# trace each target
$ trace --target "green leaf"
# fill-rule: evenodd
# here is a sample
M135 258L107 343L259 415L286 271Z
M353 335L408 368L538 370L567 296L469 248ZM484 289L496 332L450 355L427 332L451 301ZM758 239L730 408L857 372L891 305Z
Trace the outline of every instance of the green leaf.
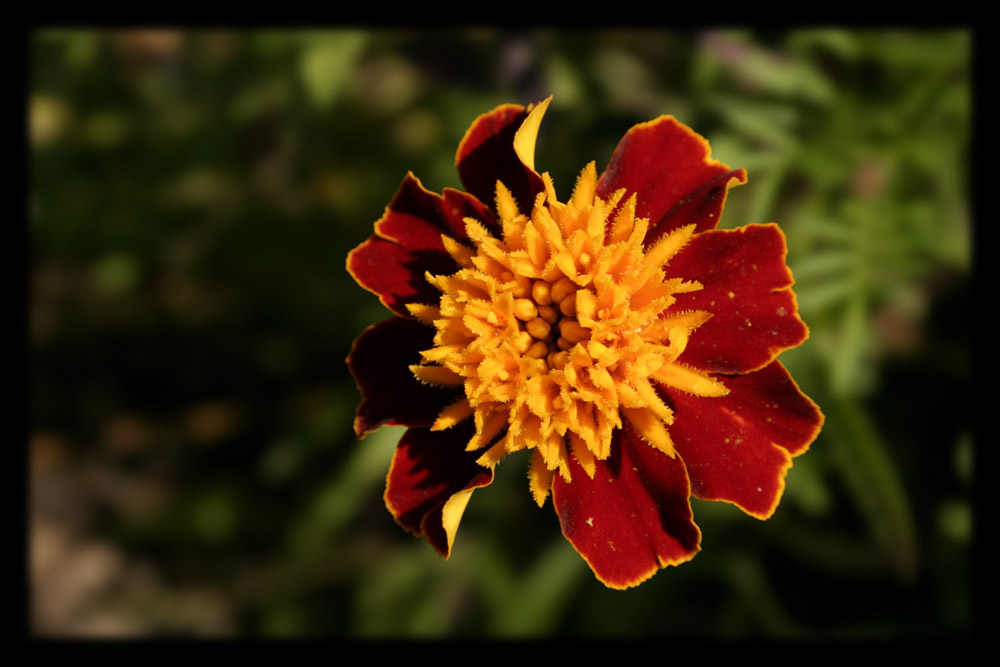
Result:
M899 577L904 580L910 580L917 570L918 552L915 525L911 505L883 439L868 413L854 398L830 395L823 401L824 411L827 417L824 432L832 444L834 458L855 502L866 519L870 534Z
M864 290L857 289L852 292L843 315L838 348L832 360L831 377L831 384L835 393L842 396L859 395L869 388L870 378L865 358L868 351L867 300Z
M310 508L291 531L291 542L295 551L299 553L312 553L322 548L332 535L336 535L358 512L361 506L370 501L372 491L376 489L385 475L395 447L405 429L401 427L383 427L356 445L354 451L327 486L317 493Z
M789 264L793 271L794 276L797 282L807 283L811 281L823 278L829 278L838 274L842 275L847 273L855 260L853 254L846 250L833 250L825 252L807 255L796 261L789 260Z
M514 586L508 587L501 604L497 606L493 628L496 633L502 636L542 636L552 631L561 617L563 609L570 599L569 593L587 573L587 568L577 552L562 537L552 542L551 546L535 563L531 571Z

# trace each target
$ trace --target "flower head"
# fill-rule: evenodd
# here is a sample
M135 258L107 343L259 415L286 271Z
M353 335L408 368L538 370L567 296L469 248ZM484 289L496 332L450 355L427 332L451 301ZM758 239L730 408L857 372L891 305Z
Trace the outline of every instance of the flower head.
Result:
M368 240L348 255L348 271L397 315L361 334L347 360L364 395L354 424L359 437L385 423L410 426L399 443L387 480L386 504L399 523L449 555L462 514L474 490L492 482L494 466L509 454L530 449L529 485L537 504L543 505L550 492L565 535L606 585L620 589L636 585L664 566L688 561L699 550L700 532L692 519L689 497L727 501L762 519L771 515L778 504L791 458L807 449L824 421L816 405L804 396L775 357L809 335L798 314L782 234L776 225L751 225L732 231L716 230L729 186L745 182L746 174L710 158L707 141L668 115L634 127L625 135L600 178L593 162L584 168L569 199L560 202L550 177L534 170L534 141L549 100L527 108L507 104L477 118L459 146L456 163L467 192L430 193L409 173Z

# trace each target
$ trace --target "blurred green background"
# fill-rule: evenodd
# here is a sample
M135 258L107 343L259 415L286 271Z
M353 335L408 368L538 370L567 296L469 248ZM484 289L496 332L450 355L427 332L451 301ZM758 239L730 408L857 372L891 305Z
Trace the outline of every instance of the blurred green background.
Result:
M970 631L970 546L973 531L968 302L971 256L969 185L971 35L965 30L445 31L312 31L41 30L29 38L29 501L30 631L37 636L472 636L899 637L964 636ZM828 417L822 434L789 473L785 498L772 520L759 522L730 505L692 501L704 548L695 559L624 593L605 589L561 535L551 504L535 508L526 485L527 458L504 461L493 486L474 495L449 562L396 526L382 502L384 479L400 429L384 429L358 443L350 427L359 395L344 363L351 342L366 326L389 316L375 297L354 284L344 268L346 253L366 238L408 169L433 191L459 186L453 154L471 120L499 103L537 101L555 95L541 129L536 162L565 197L584 163L606 164L619 138L634 124L670 112L711 140L714 156L749 173L749 183L731 192L722 227L777 220L786 232L799 305L812 339L781 359Z

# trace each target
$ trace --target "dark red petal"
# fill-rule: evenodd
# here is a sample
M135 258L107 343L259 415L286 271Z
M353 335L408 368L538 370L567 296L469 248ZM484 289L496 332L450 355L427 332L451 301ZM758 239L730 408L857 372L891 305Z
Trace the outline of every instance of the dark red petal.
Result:
M675 411L675 423L668 428L674 445L686 464L693 494L702 499L732 502L750 514L762 518L768 518L777 506L784 489L784 479L792 457L804 452L819 433L824 419L817 406L801 392L780 362L775 361L759 371L743 375L720 378L730 391L727 396L714 398L698 397L670 387L665 387Z
M544 185L538 173L523 163L514 151L514 136L530 111L521 105L504 104L478 117L469 128L459 146L456 156L456 164L461 181L466 190L483 202L495 205L496 181L500 180L512 193L522 213L529 214L536 194L544 190Z
M610 587L622 589L637 585L665 566L684 562L692 558L700 548L700 531L693 521L689 502L690 488L684 465L680 458L671 458L643 441L626 420L624 428L615 432L609 459L597 461L594 478L590 479L575 459L571 461L572 483L567 483L557 474L553 483L553 501L565 536L590 565L598 579Z
M361 436L383 425L430 426L443 408L461 397L461 388L449 389L426 385L417 380L409 369L409 365L420 363L420 351L433 348L433 329L415 320L395 317L367 328L355 341L347 360L350 369L362 394L362 400L357 409L354 425L356 433Z
M782 351L801 344L808 336L808 329L798 315L791 273L785 263L786 249L784 235L774 223L766 225L749 225L733 230L714 230L694 236L665 267L666 275L699 282L703 289L678 295L672 311L695 309L712 313L713 317L693 332L679 361L704 371L730 374L745 373L761 368L775 359Z
M412 173L408 173L382 218L375 223L375 229L378 236L398 243L406 247L415 249L430 248L444 251L440 236L443 233L460 240L467 239L464 218L469 217L477 219L493 233L500 235L500 227L495 221L491 208L467 193L446 187L442 195L426 190L421 183Z
M451 189L446 189L443 196L427 191L411 172L406 176L382 217L375 224L375 234L348 254L347 269L359 284L378 295L383 303L398 315L408 316L407 303L437 303L441 293L426 281L425 272L450 275L460 268L443 248L441 233L460 239L467 239L463 217L474 217L498 235L499 229L490 210L470 195Z
M662 116L655 120L639 124L630 129L620 141L598 182L596 194L605 200L619 188L626 188L628 194L637 193L636 216L649 218L649 229L645 241L648 246L663 235L680 227L694 223L698 232L716 228L721 215L728 190L732 185L746 183L745 169L733 169L710 157L710 147L706 140L672 116Z
M418 536L423 537L446 559L450 552L449 536L442 519L446 503L459 493L489 485L493 479L493 471L474 463L482 452L466 452L464 448L473 434L472 419L450 429L436 432L423 428L411 428L404 434L397 447L387 479L387 486L384 497L387 507L401 526Z
M360 285L379 296L381 302L396 314L405 316L409 314L405 307L406 303L420 303L433 304L438 302L442 293L426 281L425 270L435 275L443 274L450 275L458 270L458 266L447 253L428 250L411 251L404 247L373 235L349 254L347 266L349 272Z

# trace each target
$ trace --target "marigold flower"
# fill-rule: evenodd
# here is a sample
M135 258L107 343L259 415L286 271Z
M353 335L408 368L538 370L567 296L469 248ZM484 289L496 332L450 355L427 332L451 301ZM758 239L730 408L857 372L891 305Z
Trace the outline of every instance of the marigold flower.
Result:
M700 531L693 521L689 497L730 502L757 518L769 518L778 504L792 457L805 451L818 433L824 417L775 357L806 340L809 331L798 316L783 234L774 223L716 230L729 187L746 182L746 174L711 158L707 141L669 115L635 126L624 136L600 178L593 162L584 168L568 201L560 202L550 177L534 170L534 142L550 98L533 106L503 105L475 120L459 146L455 163L466 191L430 192L409 172L369 239L349 254L346 267L359 284L376 294L396 316L367 329L354 343L348 362L363 395L354 424L359 437L385 424L407 425L388 474L385 502L397 521L448 558L462 514L474 490L492 483L494 467L509 454L530 449L529 486L539 507L550 493L565 535L605 585L621 589L639 584L663 567L688 561L700 549Z

